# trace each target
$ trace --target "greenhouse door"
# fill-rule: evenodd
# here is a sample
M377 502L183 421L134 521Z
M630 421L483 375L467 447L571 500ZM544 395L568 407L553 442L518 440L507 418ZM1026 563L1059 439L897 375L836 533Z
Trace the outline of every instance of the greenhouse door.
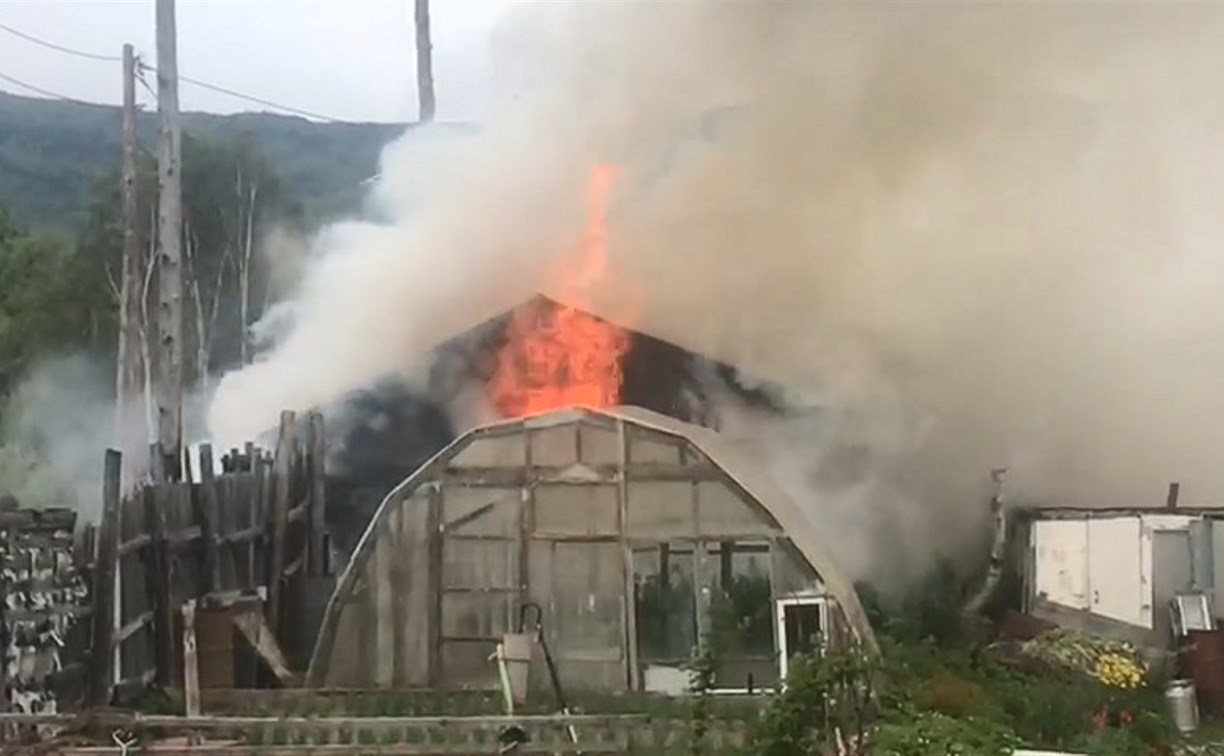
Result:
M444 514L439 532L441 565L437 609L440 619L437 641L440 651L440 681L451 687L497 688L498 684L497 668L489 659L503 635L516 627L521 594L520 566L522 550L520 519L521 497L518 490L447 487L444 491Z
M535 540L530 547L530 594L543 610L545 636L565 689L624 690L626 686L624 630L625 569L621 547L617 542L587 541ZM532 672L532 685L537 688L548 684L547 672L538 662Z

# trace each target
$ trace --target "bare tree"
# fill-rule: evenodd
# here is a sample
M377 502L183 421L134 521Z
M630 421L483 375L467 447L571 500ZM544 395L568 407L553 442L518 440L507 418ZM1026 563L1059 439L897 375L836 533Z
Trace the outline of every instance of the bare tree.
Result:
M414 15L415 27L418 93L419 97L419 121L424 122L434 121L436 106L432 66L432 50L429 7L428 0L415 0L415 11Z
M238 267L240 323L240 361L244 366L250 362L248 331L250 324L250 286L256 206L259 184L253 181L248 185L244 184L241 168L239 168L236 183L236 189L239 205L239 231L243 236Z
M158 335L159 353L156 366L158 436L165 459L167 476L178 480L182 457L183 322L182 303L182 239L181 130L179 110L175 8L175 0L156 0L158 109L161 123L158 160L159 181L158 224Z
M193 303L195 318L196 350L195 368L197 385L202 389L207 387L210 371L212 347L214 340L226 270L231 259L230 248L227 244L209 288L201 287L202 272L198 264L198 239L188 223L185 228L185 272Z
M136 112L135 83L138 64L131 44L123 46L123 161L121 178L122 222L123 229L122 246L121 280L116 284L108 274L110 286L118 304L119 328L117 349L116 424L116 442L123 455L122 483L126 488L134 485L142 467L140 461L145 459L144 440L140 433L139 410L145 382L143 351L139 348L143 326L141 275L144 261L137 231L138 222L136 148Z

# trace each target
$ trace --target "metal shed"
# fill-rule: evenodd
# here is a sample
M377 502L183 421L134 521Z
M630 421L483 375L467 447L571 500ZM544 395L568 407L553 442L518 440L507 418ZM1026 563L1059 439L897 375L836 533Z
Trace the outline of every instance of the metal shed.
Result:
M361 540L328 605L308 675L310 685L343 688L382 687L483 688L497 685L497 672L489 658L504 633L515 630L522 605L530 601L542 607L544 633L567 689L675 691L679 667L702 636L718 646L717 687L748 690L769 685L785 674L786 658L818 639L833 643L857 642L874 652L875 639L851 584L841 576L822 545L823 533L802 507L779 488L747 451L715 432L635 407L604 410L569 409L485 426L464 434L393 490L382 503Z

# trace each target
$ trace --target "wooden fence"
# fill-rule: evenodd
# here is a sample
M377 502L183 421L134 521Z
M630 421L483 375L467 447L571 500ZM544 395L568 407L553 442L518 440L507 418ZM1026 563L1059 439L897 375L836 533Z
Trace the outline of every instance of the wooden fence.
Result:
M512 752L519 754L638 754L655 756L691 754L696 733L693 720L642 715L581 715L445 717L441 716L360 718L338 717L216 717L134 716L117 713L99 712L84 717L0 715L0 724L59 726L69 742L92 730L95 736L114 733L144 753L307 754L399 754L405 756L472 756L501 753L497 738L506 726L517 725L531 740ZM703 752L721 754L745 753L750 726L747 722L714 720L702 723ZM64 743L54 752L64 754L121 753L116 746L72 746Z
M156 469L153 483L123 498L120 494L121 455L116 450L107 452L102 519L98 527L94 579L93 648L111 651L91 654L91 705L134 701L152 682L177 686L183 681L183 606L221 610L256 596L264 600L267 625L283 644L291 629L284 621L287 602L304 576L326 574L329 544L324 528L323 426L321 415L312 414L299 424L292 412L284 412L274 453L249 445L243 450L234 449L220 459L222 473L216 475L212 448L200 446L196 480L191 480L191 465L185 466L187 481L164 481ZM157 449L151 450L154 461L163 458Z

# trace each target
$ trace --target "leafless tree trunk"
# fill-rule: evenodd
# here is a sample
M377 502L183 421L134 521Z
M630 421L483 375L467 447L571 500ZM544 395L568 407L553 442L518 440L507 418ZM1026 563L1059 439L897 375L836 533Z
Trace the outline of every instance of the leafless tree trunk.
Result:
M157 267L156 243L157 237L157 211L155 207L150 214L148 241L148 253L145 259L144 277L140 299L141 319L139 337L143 371L143 392L145 421L147 434L146 441L150 443L158 437L157 417L153 378L154 366L154 346L157 342L157 324L155 319L151 317L149 309L150 298Z
M434 120L436 107L432 63L432 50L429 7L428 0L415 0L415 11L414 15L416 38L417 73L419 104L419 121L430 122Z
M126 43L123 48L123 159L121 183L123 233L121 275L120 283L111 285L118 303L119 319L115 423L116 427L116 444L123 453L122 485L125 490L134 486L144 466L145 454L144 440L140 431L140 409L145 380L143 351L139 345L142 336L144 311L141 298L144 261L137 232L136 119L135 83L137 63L132 46Z
M255 182L245 189L240 172L238 182L238 199L240 203L240 218L244 221L242 251L239 266L240 312L240 352L242 365L248 364L250 359L248 329L251 324L249 311L250 307L250 278L253 250L253 236L258 186Z
M208 383L211 363L211 351L214 338L225 274L225 270L231 257L228 248L219 262L215 278L207 291L201 285L198 263L198 241L188 224L185 235L185 252L186 272L195 314L196 352L196 382L200 389L205 389ZM206 297L209 301L206 308L205 301Z
M156 0L158 107L161 123L158 163L159 176L158 273L158 322L159 354L156 366L159 440L166 459L167 476L178 480L182 457L183 322L182 239L181 132L179 112L175 6L175 0Z

